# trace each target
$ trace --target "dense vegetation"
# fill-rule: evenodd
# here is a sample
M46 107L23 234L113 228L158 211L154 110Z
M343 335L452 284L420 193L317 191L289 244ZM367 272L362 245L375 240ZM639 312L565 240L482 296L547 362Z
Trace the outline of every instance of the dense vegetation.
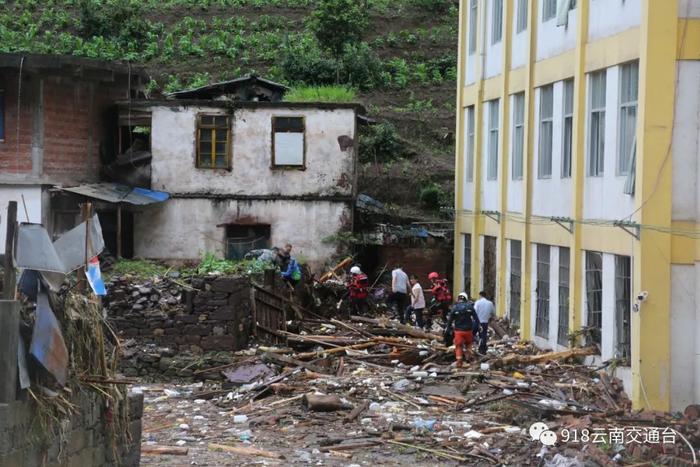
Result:
M391 202L420 206L419 189L439 183L449 192L452 175L453 146L454 92L456 81L457 2L453 0L33 0L0 1L0 52L29 52L71 54L108 60L125 60L144 66L152 77L147 89L152 93L189 88L254 72L298 88L291 99L308 101L315 91L326 100L360 100L374 119L392 122L364 134L364 147L371 147L361 182L365 191ZM387 189L387 182L403 180L410 181L405 192ZM322 85L321 92L308 89Z

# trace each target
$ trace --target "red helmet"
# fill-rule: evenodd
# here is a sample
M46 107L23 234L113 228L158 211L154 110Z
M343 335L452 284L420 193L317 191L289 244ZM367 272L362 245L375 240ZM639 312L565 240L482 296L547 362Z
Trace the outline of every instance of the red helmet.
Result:
M439 279L439 274L436 272L431 272L428 276L429 280Z

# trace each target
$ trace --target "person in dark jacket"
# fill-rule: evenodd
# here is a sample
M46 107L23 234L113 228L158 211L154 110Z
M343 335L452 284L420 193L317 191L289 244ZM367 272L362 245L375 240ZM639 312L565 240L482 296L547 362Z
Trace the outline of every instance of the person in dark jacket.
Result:
M454 339L456 362L458 368L462 368L465 357L470 358L471 353L470 349L473 341L473 335L472 331L474 322L477 318L474 309L473 303L469 301L467 293L460 293L457 302L451 309L447 316L447 321L445 333L449 333L454 328Z

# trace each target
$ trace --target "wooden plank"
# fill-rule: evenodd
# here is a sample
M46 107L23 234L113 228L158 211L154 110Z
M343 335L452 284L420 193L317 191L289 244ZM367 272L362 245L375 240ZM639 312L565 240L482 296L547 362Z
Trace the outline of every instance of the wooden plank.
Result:
M7 224L5 250L4 260L3 264L4 270L4 275L3 300L14 300L15 296L16 280L16 273L14 265L15 240L17 224L17 201L9 201L7 211Z
M20 311L19 301L0 300L0 328L3 333L3 337L0 341L0 403L5 403L14 402L16 398L18 370L18 354Z

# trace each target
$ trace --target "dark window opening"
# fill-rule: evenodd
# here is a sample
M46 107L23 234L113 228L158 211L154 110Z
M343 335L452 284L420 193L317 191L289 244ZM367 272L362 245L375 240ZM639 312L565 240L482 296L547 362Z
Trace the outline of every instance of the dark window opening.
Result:
M491 300L495 303L496 299L495 295L497 262L497 246L496 237L488 236L484 236L483 283L483 289Z
M116 257L118 250L118 227L117 212L115 208L114 210L97 210L107 252ZM121 219L121 258L133 258L134 252L134 243L133 239L134 219L133 213L122 208Z
M472 238L471 234L464 234L464 271L463 269L464 277L464 291L470 295L470 298L472 294L471 287L471 267L472 263L471 258L471 242Z
M570 263L570 252L569 248L563 247L559 247L559 309L558 332L557 341L559 345L568 346L569 326L569 297L570 289L569 285Z
M550 292L550 245L537 244L537 283L536 294L537 298L535 334L540 337L544 338L548 338L549 334L549 314Z
M586 324L590 331L588 339L588 344L601 344L602 315L602 253L598 252L586 251L586 287L587 309L587 322Z
M226 258L232 260L241 260L249 251L260 249L265 249L270 247L271 230L271 225L262 224L244 225L236 224L226 225Z
M522 261L522 252L521 254L522 245L521 241L515 240L510 240L510 298L509 315L510 321L513 326L520 326L520 316Z
M631 267L631 258L628 256L623 256L615 255L615 284L616 306L615 322L616 332L616 349L617 357L629 364L631 353Z
M135 153L143 151L150 151L151 145L151 128L148 126L120 126L119 131L118 150L119 154L124 154L128 152Z

